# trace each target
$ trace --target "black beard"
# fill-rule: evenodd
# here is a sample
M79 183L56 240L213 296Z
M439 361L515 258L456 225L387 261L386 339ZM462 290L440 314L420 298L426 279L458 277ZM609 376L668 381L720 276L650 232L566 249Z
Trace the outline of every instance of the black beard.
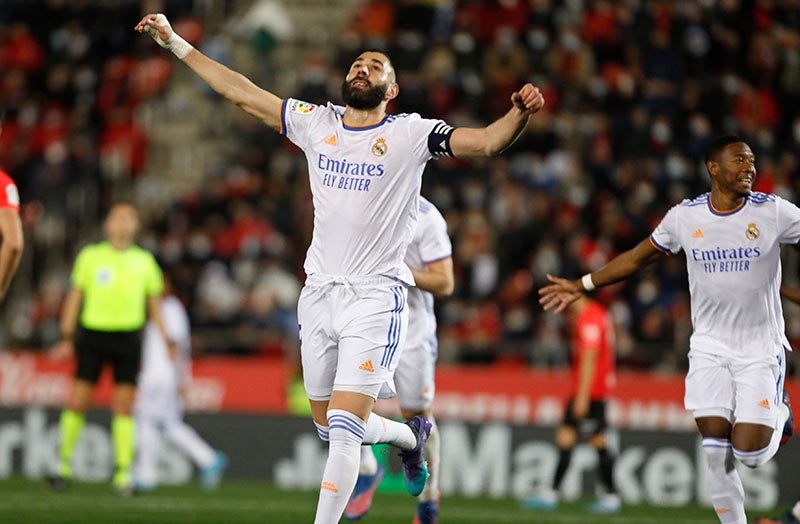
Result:
M346 79L342 84L341 91L342 97L347 106L361 110L370 110L378 107L385 97L389 85L379 85L371 86L365 90L353 90Z

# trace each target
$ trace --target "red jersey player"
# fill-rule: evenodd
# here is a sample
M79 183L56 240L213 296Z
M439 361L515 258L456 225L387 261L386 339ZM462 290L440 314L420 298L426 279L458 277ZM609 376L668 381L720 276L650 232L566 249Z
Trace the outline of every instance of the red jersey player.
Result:
M573 386L572 396L567 404L564 420L556 432L556 444L559 450L559 460L551 487L543 490L536 496L524 501L525 506L534 509L554 509L558 504L560 486L571 460L572 452L580 437L586 437L591 445L597 450L599 458L599 478L603 488L601 496L589 509L595 513L614 513L619 511L621 504L613 483L613 467L614 459L607 448L605 432L607 428L606 411L609 396L616 382L613 345L613 328L610 315L605 307L583 295L571 305L569 311L572 324L572 364Z
M4 299L12 278L18 267L24 243L21 222L19 215L19 208L20 200L16 184L5 172L0 169L0 233L2 240L0 247L0 300ZM0 134L2 131L2 118L0 114Z

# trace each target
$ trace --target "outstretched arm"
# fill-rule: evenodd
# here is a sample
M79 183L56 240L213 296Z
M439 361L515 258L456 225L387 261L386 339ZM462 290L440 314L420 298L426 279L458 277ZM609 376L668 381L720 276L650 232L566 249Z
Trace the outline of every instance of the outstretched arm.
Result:
M572 281L547 274L547 278L552 284L539 289L540 301L544 310L554 309L556 313L560 313L571 303L581 295L595 288L615 283L625 279L654 262L663 252L655 248L648 237L632 249L620 254L600 269L577 280ZM589 288L583 282L588 278Z
M455 157L485 157L498 155L514 143L523 132L531 115L537 112L544 106L545 100L539 89L530 84L525 84L521 89L511 95L512 108L505 115L486 127L482 128L458 128L453 131L450 142L451 149Z
M160 45L170 50L189 67L215 91L276 130L280 130L282 100L271 92L261 89L244 76L215 61L194 48L173 31L166 17L162 14L148 14L135 26L135 30L149 34Z

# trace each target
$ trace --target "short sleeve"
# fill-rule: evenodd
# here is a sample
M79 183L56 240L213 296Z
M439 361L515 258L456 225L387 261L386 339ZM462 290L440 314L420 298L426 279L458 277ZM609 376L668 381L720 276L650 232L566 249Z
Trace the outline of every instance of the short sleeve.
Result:
M309 131L319 113L328 109L311 103L291 98L283 99L281 110L281 124L280 133L284 135L291 141L303 150L308 142Z
M163 293L164 285L163 274L160 267L151 253L146 253L146 259L149 267L145 288L146 296L150 298L158 296Z
M0 169L0 208L10 208L14 210L19 210L20 200L18 189L13 180Z
M88 246L80 250L73 266L72 272L70 276L70 283L72 287L81 291L85 291L90 283L89 280L91 277L91 270L89 266L90 252L90 247Z
M682 248L678 235L677 221L678 219L678 205L669 210L650 236L650 240L654 247L665 253L670 255L678 253Z
M452 151L450 145L450 138L454 129L442 120L424 119L415 114L407 116L411 119L410 124L411 137L410 135L410 141L414 155L423 161L427 161L434 158L453 157Z
M443 260L452 256L452 245L448 234L446 221L438 211L434 208L429 211L425 219L425 223L420 222L417 229L417 242L419 250L423 263L428 264Z
M602 341L603 334L601 327L594 317L591 320L583 322L578 326L577 333L578 343L582 350L592 347L597 347Z
M777 220L779 239L780 243L796 244L800 244L800 209L792 203L780 197L776 197L777 213Z

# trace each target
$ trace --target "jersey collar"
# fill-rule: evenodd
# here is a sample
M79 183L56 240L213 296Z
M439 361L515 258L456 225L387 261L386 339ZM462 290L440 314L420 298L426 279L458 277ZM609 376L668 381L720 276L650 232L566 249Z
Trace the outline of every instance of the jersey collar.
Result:
M707 202L709 211L713 214L717 216L728 216L736 213L740 211L745 205L749 200L750 196L749 195L744 199L740 205L733 209L724 211L718 210L713 206L711 198L711 194L709 193Z
M376 128L384 124L387 120L389 115L385 114L383 118L378 122L361 126L352 126L345 123L344 118L342 118L342 124L344 129L352 131L364 131Z

